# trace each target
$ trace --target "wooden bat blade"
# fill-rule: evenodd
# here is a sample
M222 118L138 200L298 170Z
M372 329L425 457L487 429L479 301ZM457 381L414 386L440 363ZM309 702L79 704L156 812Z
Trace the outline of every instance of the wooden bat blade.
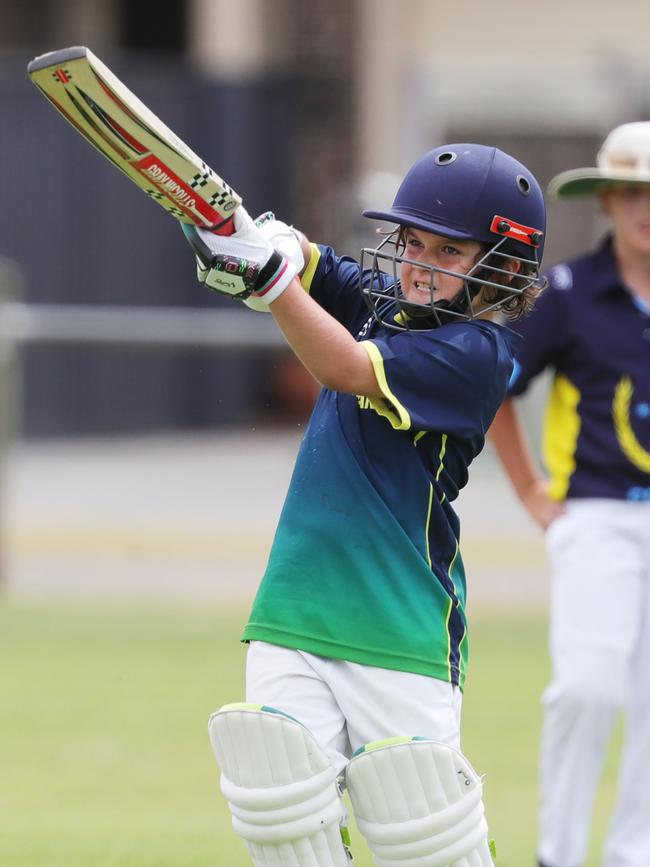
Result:
M75 128L82 136L147 194L179 221L210 229L220 234L231 234L234 230L232 216L242 200L223 180L149 109L86 47L78 46L44 54L31 61L27 68L29 77L48 100Z

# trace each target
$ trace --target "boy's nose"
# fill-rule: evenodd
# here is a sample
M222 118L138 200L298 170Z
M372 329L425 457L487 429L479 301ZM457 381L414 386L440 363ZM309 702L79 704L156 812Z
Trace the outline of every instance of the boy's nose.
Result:
M432 273L430 269L437 267L437 257L433 254L425 255L419 259L418 264L423 273L427 274L429 279Z

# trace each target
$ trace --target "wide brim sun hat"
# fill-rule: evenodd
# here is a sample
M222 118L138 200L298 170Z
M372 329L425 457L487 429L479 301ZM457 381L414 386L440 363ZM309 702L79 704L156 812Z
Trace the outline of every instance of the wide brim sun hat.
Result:
M548 194L560 198L592 194L617 184L634 183L650 183L650 121L624 124L613 129L606 138L596 158L596 166L565 171L555 176L548 185Z

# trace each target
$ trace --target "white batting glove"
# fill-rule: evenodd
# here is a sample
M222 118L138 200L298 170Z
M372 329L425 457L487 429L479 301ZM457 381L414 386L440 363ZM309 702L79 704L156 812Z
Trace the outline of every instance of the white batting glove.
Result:
M304 255L302 249L300 233L292 227L277 219L272 211L268 211L255 218L255 225L259 230L270 242L275 249L292 262L300 275L305 266Z
M270 241L257 227L244 208L240 206L234 215L235 231L231 236L217 235L207 230L185 224L181 227L197 258L197 274L199 281L214 290L237 299L244 300L252 296L269 304L279 297L295 277L297 270L294 264L280 252L276 251Z
M291 261L299 275L305 267L305 262L299 233L292 227L276 219L274 214L269 211L262 214L255 219L255 225L270 242L275 249ZM242 299L244 304L257 312L270 312L269 308L263 299L252 295L245 299Z

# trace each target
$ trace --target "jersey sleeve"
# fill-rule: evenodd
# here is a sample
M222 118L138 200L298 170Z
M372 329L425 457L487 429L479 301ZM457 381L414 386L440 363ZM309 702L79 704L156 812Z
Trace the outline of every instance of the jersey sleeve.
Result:
M569 341L571 319L566 310L566 292L570 285L571 273L567 265L560 265L552 269L548 275L549 285L537 301L533 312L509 326L524 338L517 352L508 390L509 396L517 396L525 392L531 381L548 366L555 366L556 362L564 353L564 349Z
M301 282L304 288L316 302L341 323L351 328L358 324L360 316L370 315L360 291L361 269L358 262L349 257L338 257L331 247L311 244L312 253L309 263L302 275Z
M512 366L512 354L494 332L477 324L452 325L426 332L404 332L360 342L370 357L382 394L382 398L370 398L370 404L377 413L386 417L396 430L436 431L464 438L484 435L504 397Z

